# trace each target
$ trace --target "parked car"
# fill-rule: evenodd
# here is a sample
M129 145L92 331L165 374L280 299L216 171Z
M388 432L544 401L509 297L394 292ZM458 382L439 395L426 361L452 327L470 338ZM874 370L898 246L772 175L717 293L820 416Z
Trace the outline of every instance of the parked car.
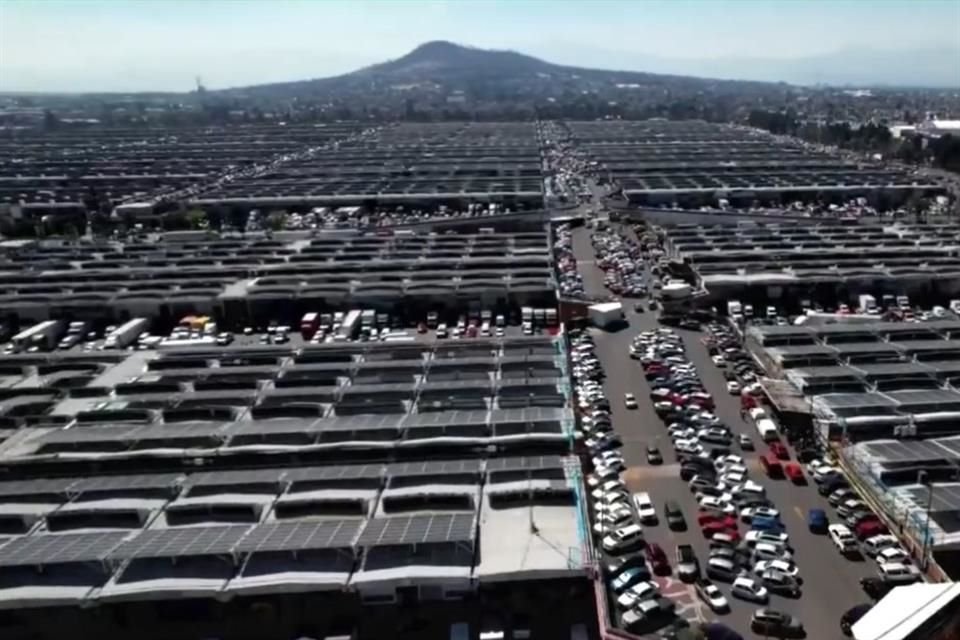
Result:
M656 575L669 575L671 571L670 563L664 550L657 543L651 543L646 546L644 552L647 560L651 568Z
M719 588L713 583L708 580L698 580L695 585L695 589L698 597L714 612L721 613L729 610L729 603Z
M797 618L786 613L767 608L757 609L751 618L750 627L753 632L767 636L782 638L804 637L805 633L802 623Z
M840 620L841 632L847 636L851 635L853 625L863 617L873 608L874 604L870 603L863 603L855 606L849 609L842 615Z
M767 602L769 598L768 590L755 579L745 576L735 577L732 583L731 590L731 594L735 597L746 600L763 604Z
M686 582L692 582L700 576L700 566L695 552L692 546L687 544L679 544L676 550L676 568L679 579Z
M685 519L682 510L677 502L673 501L666 501L664 511L665 517L668 527L673 531L684 531L687 527Z

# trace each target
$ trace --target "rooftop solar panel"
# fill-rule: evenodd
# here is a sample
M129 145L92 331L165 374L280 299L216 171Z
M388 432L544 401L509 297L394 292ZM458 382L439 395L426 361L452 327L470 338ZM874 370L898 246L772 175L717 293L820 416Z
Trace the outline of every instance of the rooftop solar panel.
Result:
M126 532L97 532L99 533L50 534L16 537L0 548L0 566L12 567L17 566L64 564L69 563L102 561L130 534Z
M455 460L412 462L397 463L388 465L386 474L393 476L436 475L443 475L473 473L479 473L482 461L473 459Z
M317 428L321 430L338 430L351 431L385 429L399 429L403 419L403 415L389 414L362 414L353 416L340 416L322 419L317 421Z
M831 407L836 408L863 407L883 406L884 407L895 407L897 402L883 395L875 393L838 393L834 394L827 394L819 397Z
M79 494L103 491L131 491L155 489L162 489L175 486L182 478L181 474L167 473L165 474L147 474L112 476L98 476L80 479L70 487L70 492Z
M215 471L192 474L188 479L187 484L191 487L229 485L264 484L278 483L284 470L277 468L268 469Z
M160 529L148 529L141 532L136 537L123 543L110 553L110 557L120 559L132 559L219 555L231 553L236 545L251 528L246 525L230 525L232 526L191 527Z
M406 428L415 427L426 427L450 425L485 425L488 421L488 411L439 411L409 415L404 418L402 426Z
M565 466L564 459L558 455L551 455L549 456L534 456L518 457L496 458L487 460L485 469L489 472L551 469L564 468Z
M935 441L912 441L908 442L890 441L880 441L876 442L868 442L861 445L873 456L887 462L906 462L930 460L937 460L945 458L947 452Z
M433 544L452 542L464 542L474 540L476 533L475 516L471 514L432 514L373 519L368 522L357 542L358 546L369 547L400 545Z
M380 478L383 473L383 466L378 464L371 464L367 465L345 465L310 467L293 468L285 470L285 479L292 482L359 479Z
M60 494L66 497L68 490L80 480L76 478L37 478L39 479L8 481L0 483L0 497L8 497L30 495L53 494Z
M308 521L298 522L275 522L258 525L236 545L235 552L248 553L279 551L293 551L311 549L339 549L352 547L364 522L360 519L345 520Z

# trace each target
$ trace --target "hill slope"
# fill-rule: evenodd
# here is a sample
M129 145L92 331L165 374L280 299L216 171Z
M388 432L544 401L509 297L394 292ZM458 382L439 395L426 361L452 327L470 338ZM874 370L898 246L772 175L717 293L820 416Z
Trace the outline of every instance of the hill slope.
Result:
M447 90L476 88L479 84L487 90L505 90L509 93L519 92L528 94L535 92L540 84L564 82L578 89L589 88L590 83L630 83L660 86L666 84L707 85L726 84L733 85L756 84L637 72L590 69L558 65L530 56L512 51L488 50L468 47L444 41L432 41L419 46L400 58L366 67L350 73L334 77L230 89L224 92L254 96L328 95L332 97L402 87L436 85Z

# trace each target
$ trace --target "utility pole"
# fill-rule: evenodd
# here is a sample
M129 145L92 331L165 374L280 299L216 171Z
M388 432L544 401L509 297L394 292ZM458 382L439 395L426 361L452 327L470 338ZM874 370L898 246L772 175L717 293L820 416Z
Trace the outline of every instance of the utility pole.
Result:
M926 471L922 470L918 472L918 483L927 487L927 500L925 510L925 521L922 544L921 567L925 572L928 564L928 543L932 503L933 497L933 485Z

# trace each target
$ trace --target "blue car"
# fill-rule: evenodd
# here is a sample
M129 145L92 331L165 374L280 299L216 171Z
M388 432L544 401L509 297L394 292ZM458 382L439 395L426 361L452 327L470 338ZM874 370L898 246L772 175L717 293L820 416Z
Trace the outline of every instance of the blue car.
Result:
M807 520L808 528L812 533L825 534L828 529L829 521L826 512L822 509L810 509L808 513Z
M762 531L781 532L785 529L783 525L779 520L779 519L766 516L754 516L751 520L751 529Z

